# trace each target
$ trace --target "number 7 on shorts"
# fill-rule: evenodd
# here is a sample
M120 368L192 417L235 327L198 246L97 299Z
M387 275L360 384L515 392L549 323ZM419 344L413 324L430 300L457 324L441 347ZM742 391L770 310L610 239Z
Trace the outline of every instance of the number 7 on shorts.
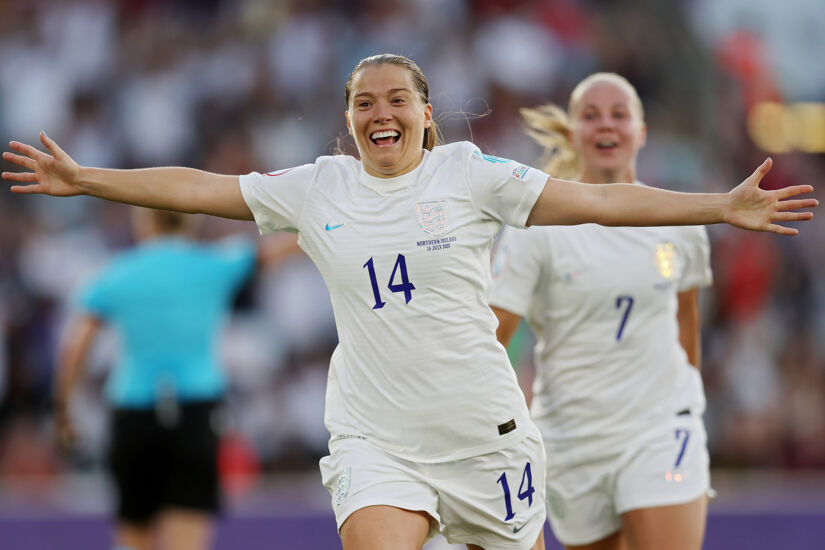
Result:
M676 440L680 440L680 436L683 437L682 444L674 465L674 468L678 468L684 456L685 451L690 437L690 431L687 429L675 429L675 436Z

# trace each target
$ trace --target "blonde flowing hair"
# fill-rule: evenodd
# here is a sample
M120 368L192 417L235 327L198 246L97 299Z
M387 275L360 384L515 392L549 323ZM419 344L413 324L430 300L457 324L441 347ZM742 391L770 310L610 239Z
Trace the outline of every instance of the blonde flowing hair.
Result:
M521 108L520 113L523 119L526 133L544 148L545 152L539 163L543 170L554 177L562 179L576 179L582 171L579 155L573 148L571 143L572 115L574 108L588 88L598 82L612 82L626 89L632 98L637 109L640 120L644 121L644 113L641 101L636 90L629 81L617 73L599 72L590 75L578 83L571 94L567 111L554 104L550 103L531 108Z

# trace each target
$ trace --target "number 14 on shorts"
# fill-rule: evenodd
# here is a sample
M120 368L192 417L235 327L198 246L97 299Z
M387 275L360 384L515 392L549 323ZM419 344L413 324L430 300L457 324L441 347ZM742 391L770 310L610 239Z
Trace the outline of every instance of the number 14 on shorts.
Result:
M520 501L528 500L527 508L531 506L533 501L533 494L535 490L532 483L532 474L530 462L527 462L523 471L522 477L517 496ZM506 514L504 521L509 521L516 515L513 511L513 506L509 484L507 479L506 472L503 472L496 482L501 485L503 492Z

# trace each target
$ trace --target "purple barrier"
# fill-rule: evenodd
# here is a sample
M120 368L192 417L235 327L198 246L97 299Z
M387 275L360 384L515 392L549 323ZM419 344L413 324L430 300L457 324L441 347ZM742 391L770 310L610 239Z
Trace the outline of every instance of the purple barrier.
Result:
M0 547L4 550L67 550L71 549L110 550L111 534L111 524L106 518L73 517L63 518L31 519L16 519L0 518Z
M741 548L751 550L774 550L778 548L792 548L796 550L822 550L825 546L825 514L750 514L746 515L724 514L710 514L704 550L728 550ZM335 550L341 547L332 517L317 515L295 516L261 516L231 516L223 518L219 523L214 550ZM106 518L94 516L67 516L59 518L0 518L0 549L5 550L111 550L111 522ZM558 550L562 547L548 532L547 550Z
M761 550L790 549L799 550L825 550L825 514L810 514L798 513L785 515L764 513L743 515L729 514L711 514L708 519L704 550L723 550L736 549Z
M331 515L327 517L310 516L298 517L236 517L228 518L220 524L215 543L215 550L226 550L241 549L245 550L330 549L341 549L340 539L337 532L334 519Z

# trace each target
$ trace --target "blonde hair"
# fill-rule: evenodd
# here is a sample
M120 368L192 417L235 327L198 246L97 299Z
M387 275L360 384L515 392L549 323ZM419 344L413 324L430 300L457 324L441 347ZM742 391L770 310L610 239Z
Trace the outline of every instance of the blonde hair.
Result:
M641 101L636 90L628 80L617 73L599 72L590 75L578 83L571 94L567 111L554 104L550 103L531 108L521 108L520 112L522 116L526 133L544 148L545 152L539 163L543 170L554 177L565 179L573 179L579 176L582 169L578 153L573 148L571 142L571 124L573 110L587 89L597 82L611 82L625 89L629 93L638 112L640 120L644 121L644 112Z
M355 77L360 70L368 66L375 66L383 64L391 64L403 66L411 72L413 77L413 82L417 91L425 104L429 104L429 90L427 80L418 65L409 58L394 54L380 54L362 59L355 67L350 75L345 87L345 97L347 108L349 108L352 85ZM422 147L431 151L435 145L443 143L440 132L435 120L431 120L431 127L424 129L424 133Z

